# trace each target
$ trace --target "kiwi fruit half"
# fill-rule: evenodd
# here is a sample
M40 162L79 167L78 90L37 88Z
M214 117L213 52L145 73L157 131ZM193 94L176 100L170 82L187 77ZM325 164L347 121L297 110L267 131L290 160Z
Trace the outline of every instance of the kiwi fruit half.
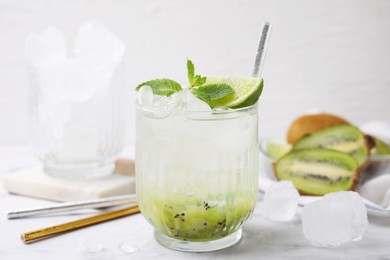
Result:
M274 165L275 176L279 180L288 180L293 182L294 186L298 189L301 194L310 195L323 195L332 192L354 189L359 175L359 166L356 160L351 156L345 153L334 150L326 149L310 148L312 149L307 149L295 150L289 153L277 161Z
M328 127L306 136L297 141L293 146L293 150L297 150L309 148L324 148L331 149L343 152L348 154L355 158L359 166L363 166L366 162L368 157L369 151L367 147L365 135L357 128L353 126L349 125L337 125Z

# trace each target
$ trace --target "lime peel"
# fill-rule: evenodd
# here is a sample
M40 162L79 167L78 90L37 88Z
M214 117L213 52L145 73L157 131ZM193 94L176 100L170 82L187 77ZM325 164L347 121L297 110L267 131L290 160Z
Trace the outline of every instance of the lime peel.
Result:
M213 100L208 103L212 108L216 107L239 108L250 106L257 102L262 92L263 86L263 79L259 78L249 78L227 77L223 77L207 76L206 84L225 84L231 86L235 92L234 95L230 95L217 100Z

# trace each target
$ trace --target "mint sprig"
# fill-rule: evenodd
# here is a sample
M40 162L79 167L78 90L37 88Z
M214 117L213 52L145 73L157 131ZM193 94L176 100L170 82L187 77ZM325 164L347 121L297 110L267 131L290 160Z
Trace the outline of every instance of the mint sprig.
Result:
M176 92L181 91L182 89L181 85L175 81L174 80L166 79L154 79L156 80L152 80L139 84L136 88L137 92L142 86L150 86L152 89L154 95L166 96L170 96Z
M218 100L228 97L230 95L234 95L235 91L232 87L228 85L223 83L218 84L205 84L207 80L207 77L195 74L195 68L193 62L187 58L187 71L189 84L189 88L192 94L201 100L205 102L212 108L219 103ZM176 92L181 91L182 89L181 85L175 81L170 79L156 79L140 83L136 88L137 92L142 86L150 86L152 89L154 95L166 96L170 96Z
M190 85L189 87L190 89L195 86L199 86L203 85L206 81L207 78L199 75L195 75L195 70L194 65L191 60L187 59L187 64L188 78Z
M196 97L210 105L211 108L213 108L213 101L223 98L235 92L233 88L226 84L205 84L207 79L207 78L200 75L196 75L194 65L191 60L187 59L187 63L188 79L190 84L189 88L192 94L196 96Z

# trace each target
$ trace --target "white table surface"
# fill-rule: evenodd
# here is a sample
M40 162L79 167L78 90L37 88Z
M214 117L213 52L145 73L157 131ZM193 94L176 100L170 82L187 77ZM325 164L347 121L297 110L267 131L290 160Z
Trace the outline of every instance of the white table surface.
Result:
M334 248L319 248L312 245L307 241L302 232L302 226L299 219L288 223L277 223L264 219L259 212L259 207L255 210L254 214L244 227L243 238L240 243L230 248L218 251L206 253L184 253L167 249L159 245L153 238L153 229L140 214L126 217L75 231L28 245L23 244L20 238L21 233L89 216L97 211L91 210L80 212L59 214L52 216L39 217L11 220L6 220L5 210L45 205L52 202L8 194L1 186L0 191L0 259L27 259L31 260L40 259L131 259L261 259L386 259L390 259L390 218L369 216L369 226L362 240L358 242L353 242ZM7 145L9 146L0 146L0 177L14 170L38 163L34 158L27 146ZM131 245L138 250L129 254L123 251L119 247L124 243Z

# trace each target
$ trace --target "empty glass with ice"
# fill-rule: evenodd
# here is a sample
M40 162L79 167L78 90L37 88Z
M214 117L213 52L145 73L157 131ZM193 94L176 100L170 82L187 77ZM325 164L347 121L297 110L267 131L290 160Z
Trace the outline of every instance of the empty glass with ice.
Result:
M74 45L74 53L67 55L64 36L57 28L49 28L39 34L30 35L27 42L27 57L31 70L32 77L31 98L31 123L32 145L35 153L43 163L45 173L54 177L72 178L95 177L107 175L113 172L116 157L123 147L126 128L126 110L125 90L123 82L123 63L124 45L117 37L113 35L102 25L96 22L88 22L81 26Z

